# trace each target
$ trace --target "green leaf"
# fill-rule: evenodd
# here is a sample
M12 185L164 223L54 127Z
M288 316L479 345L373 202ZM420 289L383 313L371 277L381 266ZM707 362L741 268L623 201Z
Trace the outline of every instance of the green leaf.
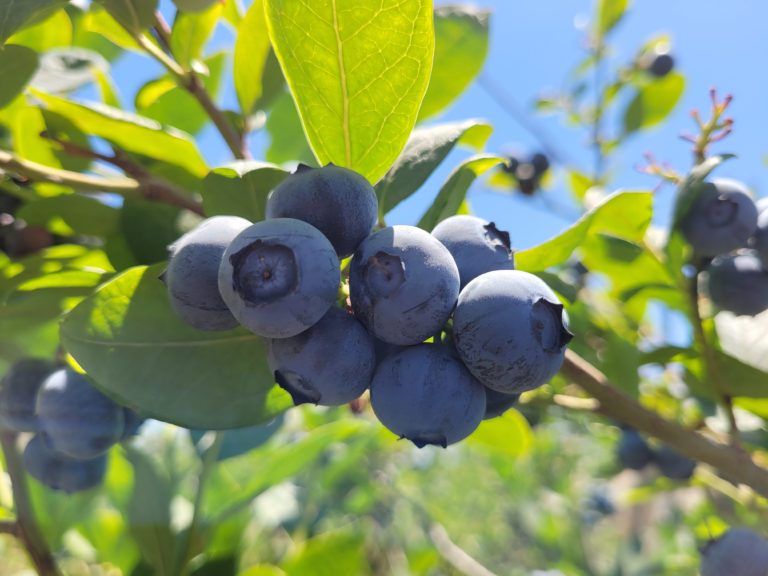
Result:
M417 226L430 232L440 221L456 214L464 201L467 191L476 178L492 168L504 163L506 159L499 156L479 155L468 159L455 169L441 189L431 206L423 216Z
M95 0L99 3L104 6L108 13L123 27L130 33L136 35L151 27L154 23L154 15L158 5L158 0Z
M275 165L253 161L243 161L212 170L203 182L203 204L206 215L236 215L254 222L264 220L267 195L287 176L287 172Z
M224 10L223 17L230 25L236 28L240 25L243 17L243 9L240 0L224 0Z
M515 252L516 268L531 272L540 271L565 262L576 248L580 246L589 235L601 233L632 241L640 241L651 221L653 196L651 192L637 192L621 191L610 195L562 233L538 246Z
M272 375L266 364L264 345L260 338L243 330L219 332L202 332L183 324L170 307L165 287L159 279L163 266L132 268L103 286L71 311L61 323L61 344L108 395L148 416L189 428L220 429L252 425L268 421L292 405L290 397L273 384Z
M487 56L489 40L489 24L490 12L470 5L452 5L435 7L435 55L430 83L419 113L419 121L427 118L441 111L451 104L468 86L480 72Z
M728 354L744 363L757 369L768 373L768 313L764 312L754 316L737 316L729 312L720 312L715 317L715 323L721 347Z
M29 48L22 46L9 44L4 46L0 46L0 77L4 78L0 86L0 108L7 106L22 92L35 73L39 65L37 53Z
M48 109L67 118L76 126L85 133L103 138L124 150L156 160L178 166L191 174L201 178L208 172L205 162L191 136L174 128L163 126L153 120L99 103L80 103L35 91L35 95L44 102Z
M143 50L136 41L103 7L93 3L90 8L83 18L83 30L88 33L95 34L104 38L116 46L128 50L142 52Z
M0 44L4 44L16 31L29 24L37 22L43 19L54 11L65 6L69 0L3 0L0 10L2 16L0 19Z
M48 18L32 26L27 27L14 34L8 41L9 44L15 44L25 46L41 53L54 48L71 46L73 38L73 27L72 22L66 11L61 10L56 12Z
M170 40L171 50L176 59L185 69L189 68L194 61L202 58L204 48L214 31L223 11L223 5L218 2L203 12L189 12L177 11Z
M186 90L180 87L175 80L167 76L163 76L144 85L136 95L136 109L142 115L157 121L164 125L173 126L191 134L195 134L204 128L211 120L196 98ZM212 96L216 95L219 91L226 67L227 55L223 51L203 60L208 70L208 74L202 78L203 85Z
M122 208L119 212L119 222L120 228L117 232L122 234L124 240L133 257L133 262L137 264L154 264L166 260L168 256L167 247L181 235L180 217L181 211L177 207L158 203L136 198L129 198L124 201Z
M569 170L568 175L568 179L571 191L576 199L580 201L584 199L586 192L592 187L593 183L591 177L583 173L576 170Z
M234 52L234 83L241 110L244 115L250 114L262 93L264 69L271 49L264 10L264 4L262 0L254 0L245 17L239 25Z
M599 0L597 10L596 33L599 37L603 37L615 27L624 15L628 7L628 0Z
M318 166L317 161L307 141L293 100L288 92L283 92L275 101L267 117L266 128L271 140L265 156L267 161L278 164L298 161L313 166Z
M347 527L343 530L323 534L307 541L280 566L290 575L313 576L336 576L340 574L353 574L363 576L371 573L365 554L365 537L361 531Z
M240 456L266 443L282 427L284 419L282 414L270 422L264 425L239 428L217 432L224 435L217 456L217 460L221 461ZM215 432L200 430L190 430L190 437L201 458L210 445L209 438Z
M529 452L533 442L533 436L530 426L524 416L512 408L499 417L483 421L475 432L468 438L468 442L509 458L518 458L524 456Z
M624 112L623 127L625 136L638 130L648 128L660 123L671 113L682 96L685 86L685 79L680 73L674 72L662 78L646 84L638 88L634 97Z
M382 177L404 148L413 127L429 81L434 53L433 13L431 0L333 0L314 4L311 10L305 3L292 0L265 0L266 15L272 43L296 102L308 140L321 164L332 163L356 170L374 184Z
M455 146L460 142L480 151L493 130L490 125L479 120L469 120L459 122L440 124L414 130L403 152L388 172L376 186L380 214L384 215L419 189Z
M114 232L118 225L119 211L113 207L107 205L92 197L80 194L72 194L45 198L25 204L16 215L30 224L38 225L53 229L57 221L61 221L74 233L89 236L105 237Z
M131 535L140 548L143 560L149 563L159 576L172 575L175 556L176 541L171 526L171 503L173 496L173 489L169 478L150 457L131 447L126 447L126 455L133 467L134 483L133 490L128 507L128 516Z

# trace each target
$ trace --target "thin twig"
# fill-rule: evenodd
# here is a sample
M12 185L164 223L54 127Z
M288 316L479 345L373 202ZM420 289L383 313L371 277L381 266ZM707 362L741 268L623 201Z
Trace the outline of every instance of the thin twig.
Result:
M654 412L645 408L633 399L611 384L605 375L575 352L568 350L561 371L563 375L601 403L597 412L626 424L660 440L674 450L695 460L708 464L718 471L719 475L734 484L743 484L750 487L758 494L768 498L768 470L757 465L746 451L727 445L717 444L700 434L664 419Z
M5 458L6 470L10 479L17 518L18 537L23 542L29 556L40 576L59 576L59 571L51 552L37 524L27 488L26 478L22 462L16 447L16 435L4 431L0 436L0 443Z
M440 524L435 522L430 526L429 535L439 554L458 571L467 576L497 576L489 570L452 541L445 528Z

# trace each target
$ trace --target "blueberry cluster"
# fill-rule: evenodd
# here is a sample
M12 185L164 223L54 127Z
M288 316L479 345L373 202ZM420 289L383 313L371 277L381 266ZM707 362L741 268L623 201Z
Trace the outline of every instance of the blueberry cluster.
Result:
M420 447L429 444L445 446L467 437L484 418L497 416L516 402L521 392L543 385L558 371L571 336L563 306L549 287L536 276L515 270L509 234L476 216L454 216L443 221L430 233L412 226L394 225L373 231L379 213L374 189L360 174L332 165L319 168L301 166L270 193L266 206L267 219L253 224L237 217L219 216L207 219L170 247L168 268L163 276L173 308L186 323L202 330L226 330L239 324L267 340L268 362L276 383L290 394L295 404L341 405L353 401L369 389L373 412L388 429ZM339 292L343 260L349 293Z
M698 257L711 260L707 268L707 289L712 302L720 309L740 315L754 315L768 309L768 202L762 201L755 203L746 187L738 181L727 179L715 179L704 183L695 200L680 222L680 229Z
M676 452L667 446L662 446L656 449L652 448L636 429L624 427L622 431L621 438L617 447L617 458L621 466L628 469L641 470L653 463L657 466L662 475L675 480L687 480L691 478L696 468L696 462Z
M16 433L35 433L24 450L23 461L27 472L47 487L69 493L93 488L102 481L106 471L108 450L115 444L136 433L143 420L133 411L117 404L97 390L83 375L71 369L57 369L45 360L29 359L20 361L13 365L0 384L0 428Z
M532 155L526 159L511 154L508 158L507 163L502 166L502 169L513 176L516 180L519 191L525 195L532 195L539 188L542 178L549 168L550 164L549 160L545 154L539 152Z

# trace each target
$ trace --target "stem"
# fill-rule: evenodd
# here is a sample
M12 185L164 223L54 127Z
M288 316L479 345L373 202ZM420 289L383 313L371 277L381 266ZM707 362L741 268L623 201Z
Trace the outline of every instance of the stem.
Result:
M612 385L604 374L573 351L568 350L560 372L600 402L597 412L629 425L660 440L675 450L693 459L708 464L718 471L719 475L734 484L745 484L764 497L768 497L768 470L757 465L747 452L727 445L717 444L698 433L661 418L658 414L642 406L630 397Z
M495 576L495 574L489 570L452 541L445 528L441 524L434 522L429 529L429 535L439 554L455 569L459 572L467 576Z
M33 508L29 496L24 468L16 448L16 434L4 432L0 434L0 442L5 460L7 472L11 481L13 497L17 516L17 535L23 543L31 560L40 576L59 576L59 572L51 552L36 522Z
M177 568L173 573L185 575L189 573L188 564L191 559L195 536L202 514L202 506L206 485L216 463L224 438L224 432L218 431L214 433L214 439L211 445L205 452L202 462L202 466L198 480L197 489L194 502L193 515L185 537L180 549Z
M80 191L98 191L115 193L127 198L139 197L180 207L191 211L203 216L203 209L199 202L186 196L166 181L147 175L141 181L133 178L121 177L108 178L83 174L55 168L20 158L11 153L0 150L0 168L4 169L34 181L67 186Z

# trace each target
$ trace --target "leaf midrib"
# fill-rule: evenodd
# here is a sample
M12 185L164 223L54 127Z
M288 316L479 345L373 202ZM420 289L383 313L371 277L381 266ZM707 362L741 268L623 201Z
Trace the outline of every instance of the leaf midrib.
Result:
M228 344L252 340L258 341L259 337L255 335L245 335L229 338L223 338L214 340L194 341L160 341L134 342L110 340L102 340L82 337L69 334L64 329L61 336L78 343L107 347L141 348L144 347L169 347L212 346L222 344Z
M343 54L343 43L341 39L338 21L336 0L332 0L333 25L337 48L337 56L340 75L340 81L342 93L342 103L343 107L342 114L342 127L344 140L345 154L345 159L347 166L351 166L351 140L349 120L349 102L348 89Z

